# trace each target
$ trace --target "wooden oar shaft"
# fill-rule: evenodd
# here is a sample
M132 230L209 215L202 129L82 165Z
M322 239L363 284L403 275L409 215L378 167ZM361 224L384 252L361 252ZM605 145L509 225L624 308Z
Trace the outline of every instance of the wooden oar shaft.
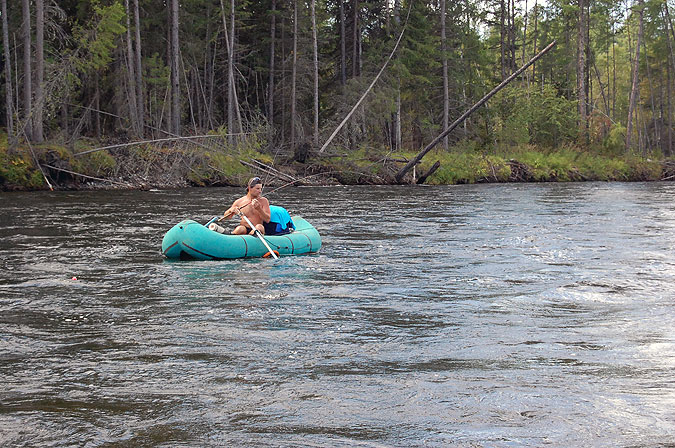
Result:
M251 222L245 214L241 213L240 217L241 216L252 229L256 235L268 250L269 252L275 260L279 258L278 257L272 249L264 238L262 234Z
M246 207L252 204L252 202L250 202L240 207L239 208L240 211L244 209ZM219 218L218 221L219 222L226 218L223 216ZM232 213L234 214L229 216L236 216L234 215L238 216L238 214L236 213Z

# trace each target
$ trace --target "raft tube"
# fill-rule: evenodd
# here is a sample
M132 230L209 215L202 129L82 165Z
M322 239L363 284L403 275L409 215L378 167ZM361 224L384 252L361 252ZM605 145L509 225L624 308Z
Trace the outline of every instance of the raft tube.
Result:
M235 235L218 233L193 220L185 220L177 224L166 233L162 242L162 254L171 259L194 259L205 260L261 257L269 252L265 246L258 237L250 235ZM263 236L272 250L278 251L279 255L295 255L318 252L321 246L321 238L318 232L314 227L301 217L292 217L296 229L291 234Z

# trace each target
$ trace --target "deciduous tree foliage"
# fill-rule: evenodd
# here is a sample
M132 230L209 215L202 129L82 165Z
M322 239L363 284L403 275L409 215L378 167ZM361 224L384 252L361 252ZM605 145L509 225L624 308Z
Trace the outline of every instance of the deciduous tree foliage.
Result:
M673 89L675 82L675 36L671 14L675 0L464 0L453 2L442 0L170 0L162 3L151 0L21 0L2 3L2 111L0 121L10 136L37 142L46 139L71 143L83 136L122 140L210 132L254 134L268 151L294 154L300 145L317 149L357 101L384 62L404 26L405 33L395 59L331 146L334 153L370 148L417 151L503 79L555 38L559 46L449 135L447 151L470 146L485 151L526 144L550 147L568 144L593 145L613 151L620 135L624 149L673 154Z

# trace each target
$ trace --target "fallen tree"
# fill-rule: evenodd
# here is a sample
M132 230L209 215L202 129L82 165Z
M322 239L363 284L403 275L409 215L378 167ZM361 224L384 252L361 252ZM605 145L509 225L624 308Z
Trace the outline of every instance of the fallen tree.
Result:
M397 183L402 183L402 180L409 170L419 163L422 158L460 124L474 112L484 104L493 96L503 88L556 45L555 40L519 69L510 76L504 80L496 87L470 108L413 158L396 174L395 179Z

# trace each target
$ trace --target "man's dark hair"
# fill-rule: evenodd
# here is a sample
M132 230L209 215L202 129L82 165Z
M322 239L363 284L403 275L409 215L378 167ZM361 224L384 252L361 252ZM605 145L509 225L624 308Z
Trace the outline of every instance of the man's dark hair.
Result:
M258 184L262 184L260 177L252 177L248 182L247 186L247 190L248 190Z

